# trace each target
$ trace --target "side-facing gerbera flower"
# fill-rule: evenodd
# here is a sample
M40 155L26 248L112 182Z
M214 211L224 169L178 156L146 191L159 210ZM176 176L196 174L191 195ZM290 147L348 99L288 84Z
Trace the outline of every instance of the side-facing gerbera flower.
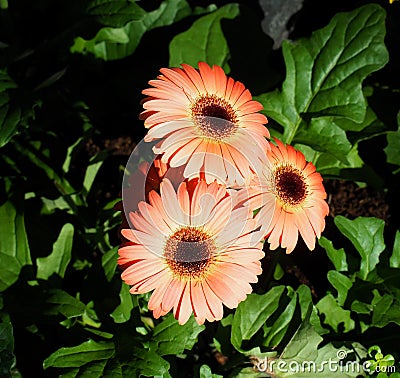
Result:
M154 153L163 154L162 160L175 167L186 164L184 175L188 178L195 177L203 170L207 182L217 181L224 184L237 184L241 185L249 180L253 172L259 172L265 157L264 151L269 148L268 140L269 133L265 125L268 119L258 112L263 108L259 102L253 100L250 92L242 83L227 77L221 67L215 65L211 68L207 63L199 62L199 71L184 63L181 68L163 68L157 79L148 82L153 88L144 89L143 94L148 96L143 103L144 110L140 118L145 120L144 124L149 130L145 138L147 142L161 140L154 148Z
M133 173L126 172L124 176L122 192L121 195L123 199L115 204L114 209L121 212L122 222L119 230L130 227L126 214L132 211L137 211L139 202L148 200L148 194L153 190L159 191L161 182L164 178L168 178L176 189L184 179L183 174L183 167L175 168L170 168L169 165L162 162L160 156L156 156L152 163L145 161L141 162ZM122 243L127 241L123 238L121 238Z
M161 195L154 191L149 194L149 203L143 202L139 203L139 211L130 214L133 229L124 229L121 234L132 243L120 248L118 263L123 270L122 278L127 284L132 285L130 292L136 294L145 293L154 290L148 303L148 307L156 319L172 310L180 324L184 324L193 312L199 325L207 321L220 320L223 316L223 304L230 308L235 308L252 290L250 283L257 282L257 275L261 273L260 259L264 256L262 249L262 235L256 231L257 224L248 208L237 204L236 192L227 191L225 187L214 182L208 185L204 180L195 179L181 184L176 192L167 178L161 184Z
M325 227L325 218L329 212L329 208L326 202L326 193L322 182L322 178L312 163L306 161L304 155L289 145L285 145L275 138L276 146L271 142L271 148L267 153L269 164L266 168L259 187L260 193L252 200L258 200L258 205L262 204L263 206L257 216L263 234L267 237L270 244L270 249L275 249L280 245L288 253L292 252L297 243L299 233L310 250L315 249L315 238L319 238Z

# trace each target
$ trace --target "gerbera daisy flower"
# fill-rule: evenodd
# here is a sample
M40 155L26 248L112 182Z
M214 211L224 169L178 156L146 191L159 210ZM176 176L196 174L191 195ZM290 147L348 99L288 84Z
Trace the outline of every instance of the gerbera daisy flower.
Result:
M143 160L138 166L133 173L126 172L124 176L123 183L122 194L121 192L122 199L114 205L114 209L121 212L122 222L120 228L121 229L130 227L128 220L127 214L132 211L137 211L139 202L148 200L148 193L153 190L159 191L161 182L164 178L168 178L176 189L183 180L184 182L183 171L183 167L176 168L172 168L167 164L162 162L160 156L156 156L152 163ZM121 242L127 242L123 237Z
M149 192L149 203L143 202L139 203L139 211L130 214L133 229L122 229L122 235L132 243L120 248L118 263L123 270L122 279L131 286L130 292L136 294L146 293L153 290L148 306L156 319L172 310L181 325L188 320L192 313L199 324L209 321L220 320L223 316L223 304L230 308L235 308L252 290L250 283L257 282L257 275L261 273L260 259L264 256L262 249L262 235L256 230L257 224L248 208L237 204L236 191L228 192L226 187L215 182L208 184L203 180L196 179L181 183L176 193L169 180L165 179L161 184L160 195L156 191Z
M152 163L145 161L141 162L133 173L126 172L123 181L122 195L123 201L118 203L118 210L123 210L124 207L127 212L138 210L137 206L140 201L147 201L149 192L153 190L159 191L161 181L165 178L169 179L176 189L183 180L184 182L183 171L184 167L172 168L167 164L162 162L160 156L156 156ZM125 205L122 207L122 203Z
M285 145L275 138L276 146L271 143L271 148L267 153L269 164L261 178L261 182L259 187L260 193L252 200L258 200L258 205L264 205L256 216L261 226L261 230L270 244L270 249L275 249L280 245L288 253L292 252L297 243L299 233L310 250L315 249L315 238L319 238L325 227L325 218L329 212L329 208L326 202L326 193L322 183L322 178L312 163L306 161L304 155L289 145Z
M205 179L209 183L215 180L224 184L243 184L248 181L253 173L261 169L265 156L264 151L269 148L268 140L269 132L265 126L267 118L258 112L263 108L259 102L253 100L250 92L242 83L227 77L221 67L215 65L211 68L208 64L200 61L198 70L186 64L182 64L182 68L163 68L157 79L148 82L153 88L143 89L143 94L150 96L144 99L143 106L145 110L141 114L140 118L145 120L144 124L149 130L144 140L148 142L160 140L153 150L158 154L162 154L162 162L168 162L173 168L185 164L184 176L188 178L195 177L202 170L205 174Z

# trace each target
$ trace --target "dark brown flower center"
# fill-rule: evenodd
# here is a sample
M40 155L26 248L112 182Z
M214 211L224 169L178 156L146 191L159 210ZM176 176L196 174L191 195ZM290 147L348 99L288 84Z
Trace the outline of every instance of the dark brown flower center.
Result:
M281 201L285 204L290 206L294 206L298 204L303 201L306 197L307 193L307 186L304 177L301 172L297 169L290 166L282 166L277 168L274 175L275 181L275 188L277 195Z
M206 271L213 259L213 254L215 251L215 246L213 241L208 234L199 228L187 226L180 229L168 238L164 250L164 255L171 270L178 276L193 277L199 277Z
M237 120L236 113L232 106L225 100L214 95L205 95L196 100L191 109L193 118L203 136L220 141L221 140L230 136L237 130Z

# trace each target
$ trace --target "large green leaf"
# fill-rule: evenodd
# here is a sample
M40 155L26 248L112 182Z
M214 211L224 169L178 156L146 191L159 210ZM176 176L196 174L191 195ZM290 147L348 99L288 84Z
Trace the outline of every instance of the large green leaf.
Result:
M13 202L7 201L0 206L0 292L6 289L10 286L18 279L21 269L27 265L31 265L31 260L27 237L25 229L24 218L23 214L20 209L17 209Z
M6 72L4 69L1 69L0 72L0 92L4 92L5 90L13 88L17 88L17 85L12 79Z
M67 223L63 227L58 238L54 244L52 252L48 257L37 258L37 278L46 280L55 273L62 278L63 278L68 265L71 259L71 254L74 230L73 224Z
M79 367L91 362L112 358L115 352L114 343L110 342L96 342L93 340L89 340L79 345L72 347L66 347L59 349L44 360L43 365L45 369L52 367L66 368L75 367Z
M93 185L95 179L99 170L103 164L105 159L106 158L108 154L103 152L101 152L91 158L87 167L86 170L83 182L83 187L86 193L89 193Z
M384 44L385 28L385 11L378 5L370 4L348 13L340 13L334 16L329 25L313 33L311 37L293 42L283 41L283 53L286 65L286 77L281 90L262 95L257 99L263 103L266 114L284 127L283 141L289 143L302 140L311 143L314 137L318 139L318 132L321 131L326 135L336 136L323 143L323 149L332 152L336 148L340 151L348 150L348 144L336 125L332 125L333 130L329 131L329 120L310 122L315 117L345 117L357 122L362 122L365 116L366 104L361 86L364 78L372 72L381 68L389 58Z
M111 281L115 273L117 267L118 251L118 247L114 247L103 255L102 256L102 265L107 281Z
M1 147L8 143L12 137L16 134L18 126L21 120L21 111L20 107L16 106L12 106L10 103L10 98L7 93L0 93L0 147Z
M375 268L379 261L379 257L385 247L383 236L383 232L385 224L383 220L376 218L359 217L354 220L350 220L342 216L336 216L334 221L339 230L351 241L361 256L361 259L359 275L361 279L366 280L369 273Z
M303 144L296 143L296 147L305 154L307 160L313 162L321 174L325 176L335 177L368 183L378 187L382 179L363 162L358 152L358 147L359 143L380 134L387 132L386 127L378 118L371 108L367 107L366 113L364 119L361 123L357 123L348 118L331 117L311 118L308 129L299 129L299 138ZM320 125L320 129L314 127ZM331 139L335 139L332 145ZM322 136L326 136L325 140Z
M395 268L400 268L400 231L397 231L396 233L394 245L392 254L390 258L390 267Z
M338 293L337 301L339 305L343 306L347 297L347 294L353 283L352 282L348 277L335 270L332 270L328 272L327 277L332 286L335 288Z
M114 27L122 27L127 23L134 20L140 20L144 15L145 11L138 5L133 1L127 0L92 0L87 9L88 14L96 17L97 20L104 25Z
M10 96L6 91L17 87L17 85L5 71L0 69L0 147L4 146L12 137L17 132L17 128L20 122L21 118L21 110L19 106L13 105L10 102Z
M64 372L58 378L69 378L82 377L101 378L105 377L105 370L108 360L102 360L100 361L88 362L88 363L78 368L66 368L62 370Z
M387 133L387 145L384 150L386 154L387 158L387 162L395 165L400 166L400 151L399 147L400 143L400 111L397 116L397 120L399 127L396 131L392 131Z
M199 370L199 377L202 378L221 378L224 376L217 374L213 374L210 367L207 365L202 365Z
M297 293L292 290L291 287L288 287L288 297L291 300L287 303L282 312L272 324L265 324L263 328L264 333L263 338L263 345L267 346L272 348L277 346L282 340L286 333L290 323L293 318L297 303Z
M400 292L398 289L397 291L397 296L390 294L385 294L382 296L378 295L373 302L372 325L379 327L383 327L392 322L400 326L400 301L398 295Z
M221 19L233 19L239 15L239 8L238 4L227 4L227 5L208 15L202 17L198 20L186 31L174 37L170 44L170 57L169 66L178 66L182 63L186 63L196 67L199 61L203 61L209 64L215 64L224 68L227 73L229 70L227 63L229 56L229 48L221 28Z
M106 60L115 60L124 58L132 54L137 47L143 35L148 31L155 28L170 25L191 14L191 9L186 0L165 0L160 5L158 9L148 13L137 10L142 15L138 19L134 19L123 26L118 28L106 27L100 29L94 38L87 40L81 37L77 37L71 47L71 52L86 53L94 54L95 57ZM107 16L109 21L111 15Z
M129 290L129 285L122 283L120 292L119 296L120 300L120 303L110 315L114 320L115 323L123 323L129 320L131 316L131 311L134 306L132 300L132 296Z
M178 321L174 318L172 314L168 314L163 321L154 328L153 333L152 340L155 344L152 349L156 350L159 355L175 355L183 353L185 349L191 350L196 342L198 341L198 335L205 329L205 325L198 325L193 316L188 321L185 325L179 325Z
M260 367L266 368L277 377L313 377L318 376L323 377L334 378L338 376L338 370L341 377L356 377L364 374L362 367L360 363L360 359L366 356L366 350L360 344L354 343L348 343L347 347L342 346L338 347L334 347L331 343L327 344L320 348L318 348L323 338L318 335L309 322L305 319L278 359L261 361ZM351 355L355 351L355 359L351 360L352 364L347 370L340 370L339 364L341 359Z
M347 271L348 269L346 254L343 248L339 249L335 249L333 246L333 243L323 236L318 240L320 246L322 246L325 250L326 251L329 258L337 271Z
M48 293L46 300L47 309L43 312L47 315L55 315L59 313L63 315L67 318L72 318L80 316L85 313L85 305L77 299L70 295L64 291L59 289L52 289Z
M280 356L280 358L304 360L315 360L318 353L317 350L318 346L321 342L323 340L321 336L318 335L308 321L306 319L300 326L288 344L285 348Z
M350 151L352 146L347 138L345 131L338 126L332 117L320 117L311 119L307 128L300 128L297 133L296 138L296 143L300 143L311 147L316 151L326 152L335 157L335 159L349 165L347 158L346 158ZM336 143L332 143L333 139Z
M122 373L123 377L139 377L144 376L155 377L157 376L166 378L171 377L168 372L170 366L168 362L162 358L159 354L151 350L142 349L134 347L132 350L133 359L126 363L122 364Z
M284 294L285 288L284 286L278 286L271 289L264 295L250 294L247 299L239 304L237 308L232 322L231 341L233 346L240 351L241 351L242 340L248 340L261 328L268 318L270 318L279 306L281 296Z
M341 307L339 305L335 299L331 294L328 294L319 301L316 306L320 314L324 314L324 323L332 327L335 332L340 332L341 323L343 326L342 332L348 332L354 329L355 323L353 319L351 319L349 310L345 310Z

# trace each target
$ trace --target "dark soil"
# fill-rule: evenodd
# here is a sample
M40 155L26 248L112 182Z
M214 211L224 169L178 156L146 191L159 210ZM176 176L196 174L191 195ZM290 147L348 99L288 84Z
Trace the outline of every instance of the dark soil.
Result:
M372 217L376 217L384 220L387 225L390 217L389 210L389 205L386 196L381 192L368 187L362 188L353 182L341 180L325 180L324 185L328 196L327 200L330 210L330 216L342 215L352 219L359 216Z

